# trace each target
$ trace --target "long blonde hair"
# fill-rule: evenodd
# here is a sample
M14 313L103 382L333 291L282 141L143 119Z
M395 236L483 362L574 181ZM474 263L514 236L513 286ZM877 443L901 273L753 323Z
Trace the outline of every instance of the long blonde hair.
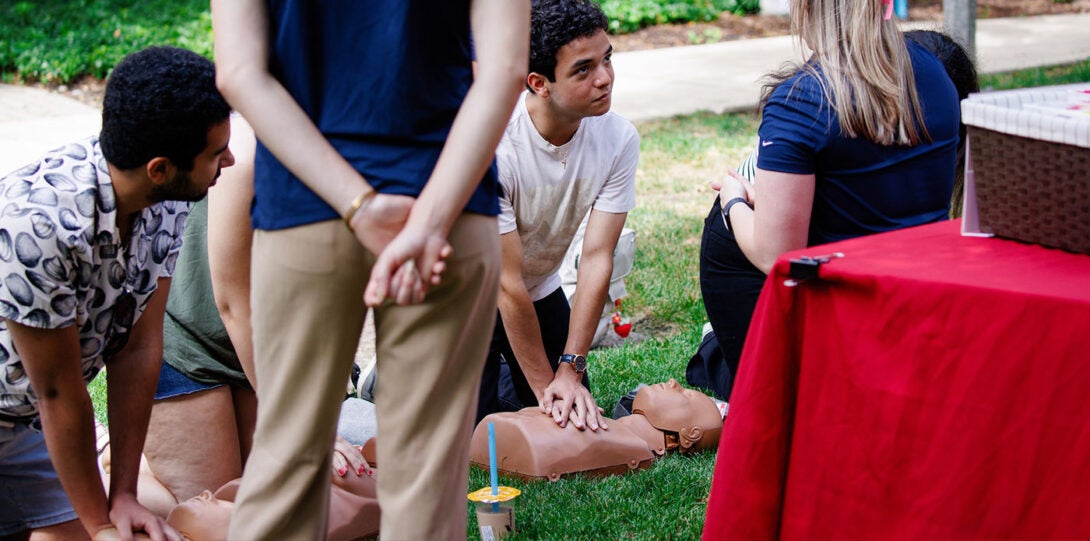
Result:
M842 133L849 137L862 137L882 145L915 145L930 137L924 125L912 66L903 36L893 21L883 19L885 8L881 0L791 0L792 27L797 38L814 52L810 61L771 75L766 79L764 94L765 100L778 84L800 69L810 72L821 84L826 100L837 113Z

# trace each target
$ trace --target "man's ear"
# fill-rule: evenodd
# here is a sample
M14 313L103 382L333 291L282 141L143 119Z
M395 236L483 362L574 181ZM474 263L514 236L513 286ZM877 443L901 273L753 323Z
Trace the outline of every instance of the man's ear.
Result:
M529 87L534 94L542 98L548 98L550 90L550 81L544 76L536 72L532 72L528 74L526 82Z
M177 167L173 164L169 158L159 156L152 159L147 163L145 167L147 175L154 185L165 185L170 179L174 177L177 171Z

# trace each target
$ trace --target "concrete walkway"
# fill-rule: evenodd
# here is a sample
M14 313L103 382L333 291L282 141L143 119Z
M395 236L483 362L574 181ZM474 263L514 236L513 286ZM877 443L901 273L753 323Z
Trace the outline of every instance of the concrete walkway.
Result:
M614 56L616 79L613 102L614 110L636 122L705 110L716 112L751 110L759 97L759 78L784 62L802 57L790 37L773 37L694 46L619 53ZM97 110L69 98L38 89L0 84L0 175L5 174L52 148L97 131L101 121ZM978 71L988 73L1073 62L1090 58L1090 14L978 20L977 32ZM912 28L938 28L933 25L912 24Z
M792 37L784 36L694 46L618 53L614 61L616 75L613 109L635 122L706 110L717 112L752 110L759 97L760 87L758 81L763 75L787 61L803 58ZM978 73L991 73L1074 62L1090 58L1090 14L1079 14L978 20L976 42ZM941 29L937 24L905 24L906 29Z

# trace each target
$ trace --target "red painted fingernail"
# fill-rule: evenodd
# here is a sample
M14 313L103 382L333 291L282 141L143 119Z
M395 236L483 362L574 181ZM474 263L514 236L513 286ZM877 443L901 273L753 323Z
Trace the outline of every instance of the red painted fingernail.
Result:
M362 475L364 474L366 470L366 466L362 465L361 465L358 470L358 475Z
M343 477L347 473L347 469L346 467L342 467L337 470L338 474Z

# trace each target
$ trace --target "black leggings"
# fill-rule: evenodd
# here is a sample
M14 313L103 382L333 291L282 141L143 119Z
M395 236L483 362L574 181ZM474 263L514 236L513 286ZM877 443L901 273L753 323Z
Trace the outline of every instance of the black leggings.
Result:
M741 352L758 297L767 276L749 261L738 245L732 233L727 230L721 212L720 202L717 198L705 220L701 244L699 269L702 300L720 347L725 365L731 376L726 389L712 389L725 400L729 398L733 380L737 373Z

